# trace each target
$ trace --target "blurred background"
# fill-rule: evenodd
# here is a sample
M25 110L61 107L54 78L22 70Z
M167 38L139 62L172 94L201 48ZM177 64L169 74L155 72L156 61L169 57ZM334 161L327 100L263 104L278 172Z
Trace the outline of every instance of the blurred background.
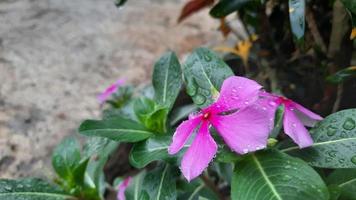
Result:
M153 63L168 49L174 50L182 58L194 48L222 38L216 30L219 22L210 17L207 9L192 16L188 20L178 24L177 20L184 1L180 0L138 0L128 1L123 8L116 8L113 0L0 0L0 178L13 178L29 176L45 176L51 173L50 158L53 149L64 136L75 133L82 119L98 117L101 108L95 96L119 78L124 78L128 82L137 85L149 82Z

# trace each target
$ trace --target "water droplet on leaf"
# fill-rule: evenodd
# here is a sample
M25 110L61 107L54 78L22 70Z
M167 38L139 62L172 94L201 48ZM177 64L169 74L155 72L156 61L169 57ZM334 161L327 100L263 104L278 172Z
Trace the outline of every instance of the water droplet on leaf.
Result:
M197 105L201 105L205 103L206 99L204 96L198 94L198 96L197 94L194 98L195 102Z
M356 124L355 126L355 121L351 118L347 118L344 123L343 126L343 128L347 130L351 130L355 128Z
M356 165L356 155L351 158L351 162Z
M330 136L334 136L336 134L337 130L337 128L330 126L328 127L327 128L327 135Z

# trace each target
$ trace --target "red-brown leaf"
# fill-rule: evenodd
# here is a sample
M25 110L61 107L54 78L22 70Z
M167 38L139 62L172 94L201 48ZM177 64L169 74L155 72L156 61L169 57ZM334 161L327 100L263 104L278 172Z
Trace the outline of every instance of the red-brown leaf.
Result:
M214 3L214 0L192 0L188 2L184 5L184 6L178 19L178 23L179 23L189 16L198 11Z

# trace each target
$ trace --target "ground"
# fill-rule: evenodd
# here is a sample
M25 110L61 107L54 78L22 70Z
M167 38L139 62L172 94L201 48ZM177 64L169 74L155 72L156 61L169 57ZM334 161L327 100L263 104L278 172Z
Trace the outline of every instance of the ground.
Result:
M50 156L53 149L64 136L77 133L76 129L81 121L87 118L97 118L100 113L100 108L95 96L107 86L119 78L124 78L129 82L136 85L149 83L153 63L164 52L169 49L176 51L181 59L194 48L203 45L210 45L220 37L216 30L218 23L208 16L208 9L190 18L181 24L177 24L176 20L184 1L180 0L131 0L121 9L116 8L111 0L0 0L0 178L13 178L29 176L51 176Z

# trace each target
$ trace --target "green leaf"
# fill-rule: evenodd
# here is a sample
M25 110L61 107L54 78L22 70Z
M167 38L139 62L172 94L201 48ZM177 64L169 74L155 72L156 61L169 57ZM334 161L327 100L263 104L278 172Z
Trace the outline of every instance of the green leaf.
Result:
M168 112L168 109L165 107L157 104L153 101L150 99L143 97L142 97L135 100L133 105L135 113L138 118L142 124L144 124L146 128L152 131L161 133L165 133L166 131L166 124Z
M342 2L346 8L352 12L354 14L356 14L356 2L353 0L342 0Z
M78 141L73 137L67 137L56 147L53 153L52 158L52 165L54 169L59 176L60 177L70 182L73 180L74 176L73 172L78 165L80 161L81 158L80 153L80 147Z
M356 200L356 169L337 169L328 176L326 182L331 185L337 185L340 189L340 199L351 200Z
M176 124L182 120L188 117L190 113L194 112L198 109L197 108L194 104L188 104L190 105L185 105L177 108L172 111L170 118L170 125L172 126Z
M155 91L155 100L161 105L166 106L169 111L172 107L180 91L182 83L182 76L181 67L178 58L174 52L167 52L155 63L154 68L152 79L152 83Z
M114 141L105 138L97 137L89 137L83 149L85 157L92 158L89 162L87 169L88 176L87 179L88 185L91 185L91 187L95 187L97 191L97 195L103 199L103 195L105 191L106 184L104 178L104 174L103 170L104 166L108 159L110 155L120 144Z
M176 177L178 174L178 169L177 169L173 167L168 164L162 164L151 171L147 173L142 184L142 190L146 192L152 200L176 200Z
M289 0L289 15L292 32L296 38L298 40L302 39L304 35L305 29L305 0Z
M309 131L315 143L309 148L301 149L295 146L284 149L282 151L292 155L297 156L308 162L310 165L325 168L356 168L356 109L347 109L330 115L320 122L313 128Z
M59 188L44 181L39 179L28 179L16 180L0 179L0 199L7 200L76 200L76 198L67 194Z
M252 154L244 160L238 163L232 179L231 194L231 200L258 200L263 199L286 200L304 200L308 199L317 200L328 200L329 197L328 190L320 176L313 169L300 159L291 157L286 154L276 151L264 151Z
M232 70L223 62L224 61L207 48L198 48L188 57L186 61L183 69L185 82L186 82L186 90L188 94L192 97L194 103L200 107L205 107L214 102L214 97L216 97L221 86L224 80L228 77L233 75Z
M75 183L80 186L84 185L84 181L86 170L89 160L89 158L88 158L84 160L83 160L79 163L78 164L74 169L73 172L73 178Z
M188 182L184 180L178 180L177 183L177 190L180 191L178 195L177 200L197 200L201 198L207 199L210 200L217 200L219 199L213 191L208 187L205 184L201 179L195 179L194 181Z
M143 171L142 171L134 177L133 178L131 182L125 192L126 199L129 200L141 200L143 196L141 196L142 192L142 186L143 180L147 172L145 170Z
M172 139L172 135L166 135L164 136L158 136L152 137L146 140L139 143L134 144L133 148L131 150L129 158L130 162L131 165L137 168L142 168L146 166L148 164L154 161L160 160L164 160L173 157L168 154L168 148L170 144ZM184 146L188 148L188 145Z
M341 70L332 75L328 76L326 79L328 82L336 84L339 84L343 82L352 78L356 77L356 66L352 66Z
M115 0L115 5L118 7L120 7L124 5L127 1L128 0Z
M242 157L234 152L228 147L224 145L224 146L218 149L218 154L217 152L216 160L217 162L228 163L233 163L237 161L242 159Z
M140 124L132 120L120 117L111 118L102 120L87 120L82 123L79 128L79 133L85 135L89 136L93 136L104 137L113 140L123 142L137 142L148 138L154 134L149 131L144 127Z
M236 11L237 11L248 3L253 1L251 0L220 0L210 11L210 15L216 18L221 18L226 16Z

